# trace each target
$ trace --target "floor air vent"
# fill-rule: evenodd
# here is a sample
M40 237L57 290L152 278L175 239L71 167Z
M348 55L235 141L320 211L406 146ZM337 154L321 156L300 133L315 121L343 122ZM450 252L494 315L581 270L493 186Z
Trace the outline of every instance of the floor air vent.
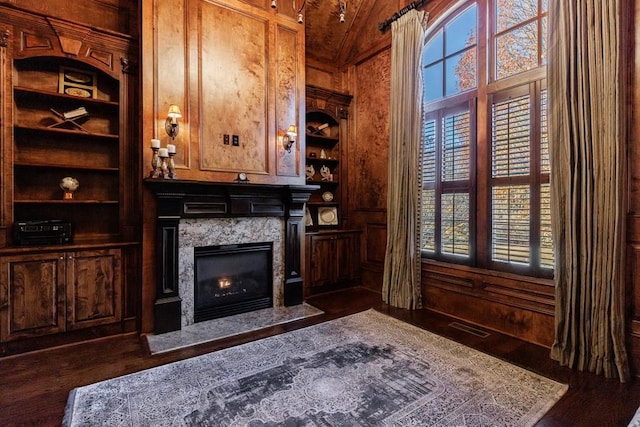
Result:
M488 337L491 334L483 330L478 329L469 325L467 325L457 322L453 322L448 325L450 326L457 329L468 333L479 337L484 338Z

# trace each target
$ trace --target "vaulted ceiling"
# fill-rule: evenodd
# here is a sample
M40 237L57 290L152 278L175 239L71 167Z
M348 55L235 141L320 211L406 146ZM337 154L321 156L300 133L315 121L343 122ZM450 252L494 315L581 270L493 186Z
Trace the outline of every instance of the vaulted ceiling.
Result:
M355 61L358 56L373 48L384 40L387 36L378 29L378 25L389 18L405 4L410 2L402 0L346 0L346 11L344 24L339 22L339 11L338 0L307 0L305 8L306 59L338 68Z

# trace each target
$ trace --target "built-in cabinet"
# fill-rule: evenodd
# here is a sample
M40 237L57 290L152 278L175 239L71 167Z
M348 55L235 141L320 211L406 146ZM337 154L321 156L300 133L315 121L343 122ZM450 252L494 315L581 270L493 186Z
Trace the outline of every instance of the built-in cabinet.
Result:
M349 107L352 97L346 94L339 93L308 85L306 89L306 113L305 136L306 141L305 162L305 174L307 184L319 185L319 189L313 192L307 205L306 227L308 231L313 231L346 228L348 221L348 212L345 205L347 201L346 181L347 175L345 164L342 160L348 136L348 127Z
M46 56L14 60L14 85L13 89L14 109L14 159L13 164L14 190L13 194L14 222L50 219L59 219L72 223L74 241L117 238L120 231L120 188L119 81L80 62L61 59L53 61ZM59 184L64 177L74 178L79 184L79 188L66 197ZM75 112L76 116L71 118L64 117Z
M306 182L317 186L306 205L306 262L305 295L308 296L351 285L357 282L360 276L360 231L351 229L349 223L347 176L348 172L344 161L348 137L349 106L352 96L309 85L306 88L306 124L305 131L306 145L305 162Z
M137 98L137 41L126 35L49 17L6 6L0 6L0 94L1 116L0 151L1 155L0 176L2 183L0 211L0 356L86 338L137 330L139 298L140 193L135 102ZM60 223L65 226L65 239L57 238Z
M307 113L306 120L306 183L319 185L320 189L313 193L307 205L308 211L306 224L308 229L318 230L324 228L338 228L340 224L341 195L340 190L341 167L340 156L340 130L339 123L330 115L321 111L312 111Z
M335 230L330 232L317 232L307 233L306 239L307 257L307 278L306 283L307 295L311 295L329 291L356 283L360 276L359 269L360 262L359 249L360 232L355 230Z
M19 255L3 257L0 263L0 273L9 297L6 312L0 325L0 337L3 341L62 332L120 321L122 317L121 303L122 291L121 251L117 249L103 250Z

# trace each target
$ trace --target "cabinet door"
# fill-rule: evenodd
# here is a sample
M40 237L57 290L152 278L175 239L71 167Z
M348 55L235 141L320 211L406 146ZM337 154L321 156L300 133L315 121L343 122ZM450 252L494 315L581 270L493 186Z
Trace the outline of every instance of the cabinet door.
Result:
M334 237L331 235L326 236L310 236L310 243L309 264L310 268L309 275L309 287L324 286L334 282L335 270Z
M60 253L28 255L12 257L4 257L0 265L0 340L5 341L17 338L62 332L65 328L64 319L64 306L65 302L64 287L64 278L65 270L64 255Z
M335 236L334 258L335 266L335 282L348 282L353 280L355 275L355 263L357 254L355 248L355 240L353 235L347 234Z
M67 329L76 329L121 321L121 251L116 249L97 251L85 251L69 254L67 264Z

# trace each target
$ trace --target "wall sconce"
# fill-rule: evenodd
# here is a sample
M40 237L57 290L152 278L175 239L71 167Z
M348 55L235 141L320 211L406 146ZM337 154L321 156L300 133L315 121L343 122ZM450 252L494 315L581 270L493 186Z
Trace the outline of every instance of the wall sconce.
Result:
M173 139L177 136L179 131L179 127L177 119L182 117L181 112L179 108L176 104L171 104L168 112L168 116L165 122L165 129L168 135Z
M282 137L282 141L283 147L286 151L290 153L297 136L297 126L293 125L290 125Z

